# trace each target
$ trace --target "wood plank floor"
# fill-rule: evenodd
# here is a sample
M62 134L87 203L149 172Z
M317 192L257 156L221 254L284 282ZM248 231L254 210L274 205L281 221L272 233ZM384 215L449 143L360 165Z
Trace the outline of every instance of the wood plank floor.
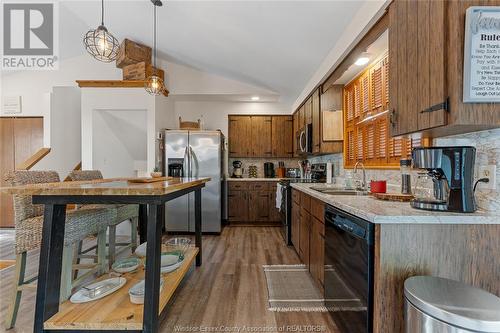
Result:
M226 227L220 236L203 236L203 265L193 271L177 294L160 328L160 332L179 332L191 330L218 332L228 332L229 328L236 327L242 330L245 326L247 332L253 328L263 332L276 332L283 327L282 332L303 331L313 328L320 332L337 332L335 325L327 313L306 312L281 313L268 311L267 288L262 264L296 264L301 263L295 251L284 244L277 227ZM34 306L34 291L27 291L22 300L16 328L7 332L31 332ZM6 298L9 294L13 270L9 268L0 273L0 314L3 320L7 307ZM36 272L37 267L37 254L28 256L29 271ZM0 331L4 330L2 325Z

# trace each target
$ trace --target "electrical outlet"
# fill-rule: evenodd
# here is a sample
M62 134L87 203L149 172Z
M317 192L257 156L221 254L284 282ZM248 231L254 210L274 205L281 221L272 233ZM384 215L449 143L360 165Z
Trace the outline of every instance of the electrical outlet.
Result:
M489 182L488 183L484 183L478 184L478 188L489 189L496 189L496 165L489 165L485 166L479 166L477 173L477 179L484 178L489 178Z

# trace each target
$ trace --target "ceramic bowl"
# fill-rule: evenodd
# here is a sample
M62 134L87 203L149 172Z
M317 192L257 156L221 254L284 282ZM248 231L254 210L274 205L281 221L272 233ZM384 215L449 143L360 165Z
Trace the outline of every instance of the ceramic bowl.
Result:
M136 270L140 264L141 261L137 258L128 258L124 259L118 260L114 263L113 262L112 268L115 272L122 273L127 273Z
M145 281L144 279L137 283L129 289L129 294L131 303L136 304L144 304ZM160 291L162 290L164 283L164 282L163 278L160 278Z
M147 242L145 242L138 246L134 252L138 257L144 257L146 256Z

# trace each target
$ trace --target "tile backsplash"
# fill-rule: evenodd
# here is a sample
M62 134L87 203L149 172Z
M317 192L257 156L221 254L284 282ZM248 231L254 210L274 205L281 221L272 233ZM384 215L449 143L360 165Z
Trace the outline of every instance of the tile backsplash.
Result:
M257 175L259 179L264 177L264 162L270 162L274 163L275 171L278 167L278 162L284 162L285 168L298 168L298 162L301 160L297 158L270 158L272 159L264 158L229 158L228 163L228 172L230 177L233 172L233 167L232 165L233 161L241 161L243 169L243 177L248 177L248 166L253 165L257 166Z
M479 184L476 191L476 198L479 207L486 210L500 212L500 133L500 129L490 130L434 139L434 146L472 146L476 147L476 156L475 171L479 166L492 165L496 165L496 190L484 189L483 184ZM323 155L308 159L313 163L327 162L332 161L334 168L334 174L337 183L342 183L345 176L346 171L343 167L343 159L342 154ZM367 169L366 172L367 181L375 179L383 179L387 180L388 184L399 187L401 183L401 176L399 170L381 170ZM413 183L415 177L412 178Z

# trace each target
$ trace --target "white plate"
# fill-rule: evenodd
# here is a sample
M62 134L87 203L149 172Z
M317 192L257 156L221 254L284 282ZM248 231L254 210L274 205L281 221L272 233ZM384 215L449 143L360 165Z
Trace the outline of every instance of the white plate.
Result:
M103 286L107 284L112 284L116 286L108 289L92 298L88 296L88 291L82 288L70 297L70 302L75 303L84 303L97 300L102 298L116 291L125 285L126 279L122 277L116 277L96 282L86 286L86 288L93 289L97 287Z

